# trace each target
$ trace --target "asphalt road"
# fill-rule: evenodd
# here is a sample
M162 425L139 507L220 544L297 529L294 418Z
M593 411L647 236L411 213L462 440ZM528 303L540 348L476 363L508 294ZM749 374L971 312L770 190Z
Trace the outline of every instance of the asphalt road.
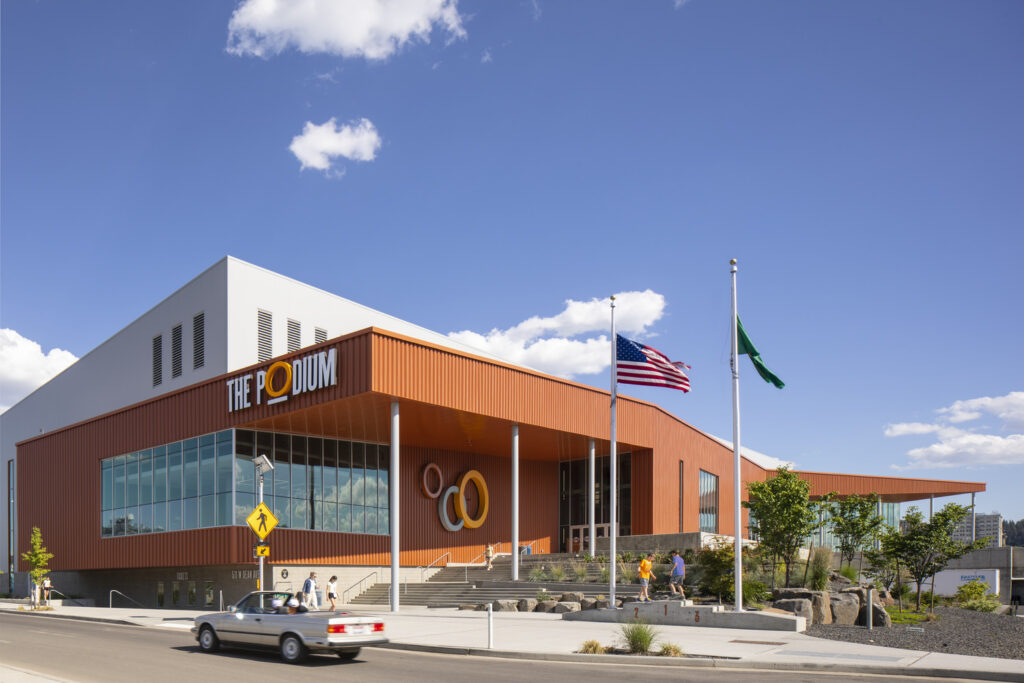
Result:
M473 657L370 648L364 649L357 660L346 663L331 655L314 655L303 665L283 664L276 652L252 652L226 649L213 655L200 652L188 630L145 628L22 614L0 613L0 661L2 665L70 681L113 683L144 680L154 683L214 681L221 683L251 683L263 680L335 681L355 677L376 682L443 681L447 683L538 680L622 681L640 678L646 681L673 681L759 683L895 680L891 677L842 674L696 669L677 667L550 662ZM941 680L948 683L963 679L929 679L906 676L899 681Z

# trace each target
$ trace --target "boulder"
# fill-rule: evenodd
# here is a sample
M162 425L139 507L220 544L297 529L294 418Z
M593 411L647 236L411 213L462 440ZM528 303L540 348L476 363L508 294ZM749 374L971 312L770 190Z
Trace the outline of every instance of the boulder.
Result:
M776 600L773 605L776 609L780 609L806 618L808 624L812 623L811 600L802 598L800 599L788 599Z
M518 600L510 599L500 599L492 601L493 611L496 612L518 612Z
M773 599L776 600L801 599L806 599L810 600L814 591L806 588L778 588L773 591Z
M835 571L831 571L830 574L829 579L831 583L837 586L847 587L851 585L852 581L850 579Z
M537 612L551 612L556 604L560 604L554 601L548 600L538 602L534 611Z
M896 601L893 598L890 592L883 588L879 588L881 589L877 589L877 601L884 606L890 606L894 605Z
M858 596L850 593L830 594L830 604L833 623L841 625L854 625L858 618L860 607Z
M833 620L829 596L828 592L822 591L813 591L811 599L812 623L817 624L831 624Z
M574 602L578 603L581 602L585 595L581 592L563 592L560 598L560 602Z
M609 609L609 601L606 597L601 599L596 599L594 607L596 609Z
M853 594L857 596L860 605L866 604L867 596L867 588L859 586L855 586L839 590L840 594Z
M476 611L479 605L475 604L466 604L458 604L458 610L467 611Z
M580 602L581 608L582 610L593 609L597 601L596 599L592 598L588 598L584 597Z
M555 604L553 612L558 613L577 612L581 610L581 605L579 602L563 601Z
M891 617L881 604L876 603L872 603L870 607L872 611L873 627L891 627L892 623ZM860 609L857 621L857 625L867 626L867 611L869 607L865 605Z
M476 606L476 611L482 611L486 612L490 603L481 603Z
M518 612L531 612L535 610L537 606L538 602L536 599L530 598L526 598L518 600Z

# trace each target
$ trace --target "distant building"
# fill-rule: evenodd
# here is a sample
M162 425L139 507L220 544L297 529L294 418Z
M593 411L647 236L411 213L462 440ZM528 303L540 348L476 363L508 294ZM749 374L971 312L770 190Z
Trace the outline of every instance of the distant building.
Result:
M999 547L1003 545L1002 521L1002 515L996 512L991 514L977 514L973 516L975 526L974 538L991 537L987 547ZM961 521L953 532L953 540L961 542L968 542L972 541L971 525L973 517L969 515Z

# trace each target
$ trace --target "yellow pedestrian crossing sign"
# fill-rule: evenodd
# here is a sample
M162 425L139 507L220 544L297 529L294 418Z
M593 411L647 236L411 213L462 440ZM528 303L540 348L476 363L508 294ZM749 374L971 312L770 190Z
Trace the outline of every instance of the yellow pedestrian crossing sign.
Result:
M278 520L264 503L261 502L246 519L247 523L260 539L261 541L266 539L269 534L278 524Z

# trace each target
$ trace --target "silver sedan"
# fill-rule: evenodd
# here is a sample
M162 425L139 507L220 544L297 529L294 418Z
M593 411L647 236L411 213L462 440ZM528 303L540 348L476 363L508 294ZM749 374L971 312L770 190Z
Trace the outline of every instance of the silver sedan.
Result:
M298 663L304 660L310 652L334 652L343 660L354 660L362 646L373 645L387 642L383 622L373 618L342 611L336 612L289 612L288 608L275 606L286 602L292 596L286 592L260 591L248 594L225 612L196 616L192 630L202 650L209 652L217 650L222 644L253 648L273 648L279 650L283 659L290 663Z

